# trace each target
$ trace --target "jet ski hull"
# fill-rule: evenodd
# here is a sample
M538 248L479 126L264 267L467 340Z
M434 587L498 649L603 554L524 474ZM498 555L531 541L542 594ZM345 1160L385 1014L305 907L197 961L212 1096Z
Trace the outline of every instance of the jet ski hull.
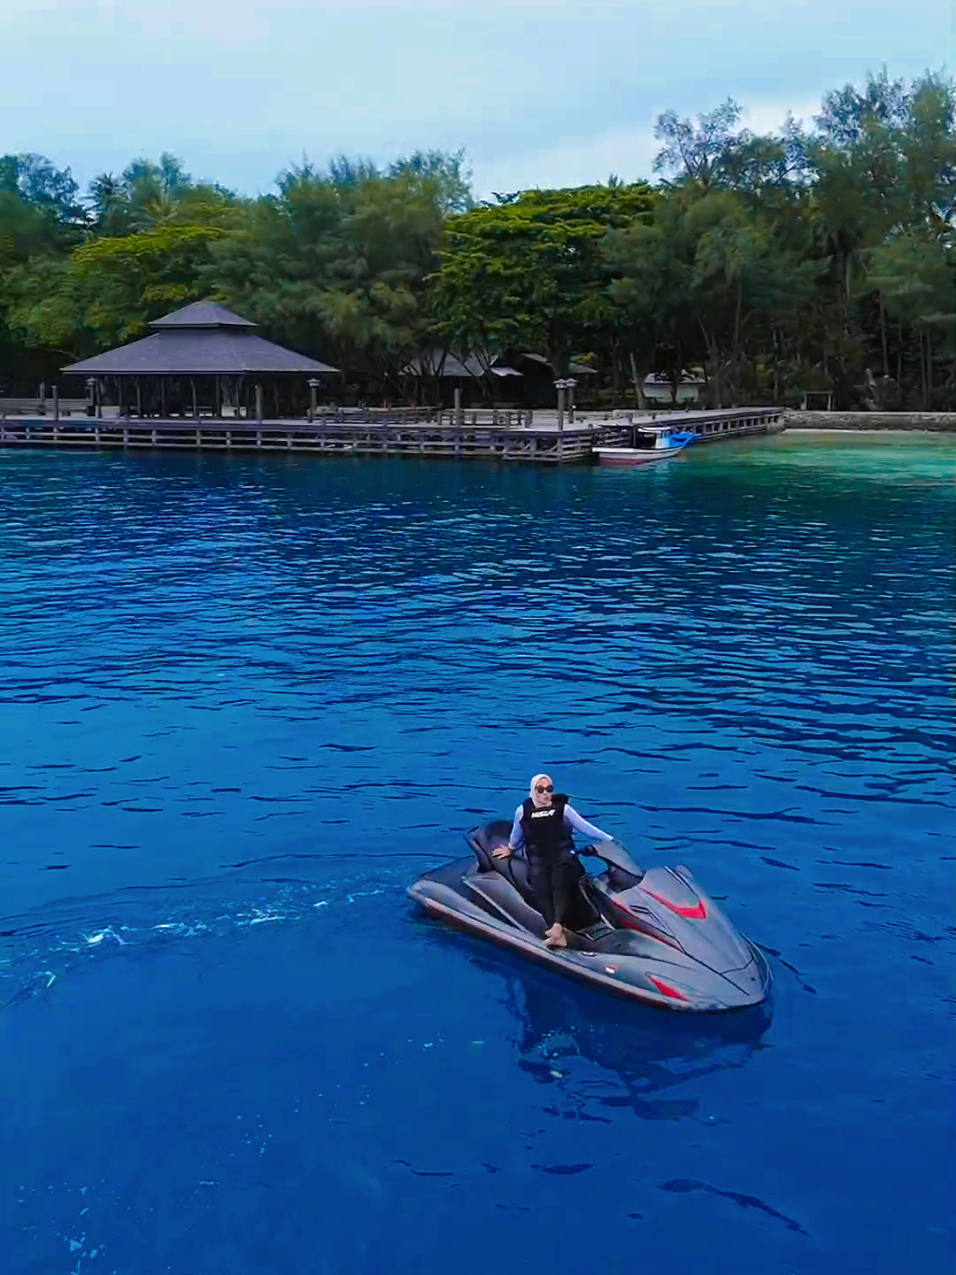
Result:
M429 915L573 979L622 997L678 1012L711 1013L749 1007L765 1001L770 987L770 970L760 950L737 934L736 956L729 961L740 968L718 971L700 964L668 940L664 942L650 934L600 924L573 936L567 949L549 949L544 942L544 920L494 873L478 873L474 859L460 859L424 876L408 889L409 896Z

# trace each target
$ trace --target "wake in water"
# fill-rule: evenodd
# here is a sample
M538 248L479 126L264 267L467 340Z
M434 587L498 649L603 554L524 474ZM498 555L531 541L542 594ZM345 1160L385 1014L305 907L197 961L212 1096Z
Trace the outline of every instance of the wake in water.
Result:
M330 875L328 861L316 860L311 874L298 855L288 856L287 867L294 858L297 876L262 876L263 861L272 873L282 871L283 856L244 865L239 871L178 886L124 889L107 895L64 901L20 916L5 918L0 933L0 1009L10 1009L35 997L43 997L72 970L82 963L132 955L171 944L224 936L262 925L295 925L334 915L364 899L385 895L402 900L408 873L377 866L372 870L339 877Z

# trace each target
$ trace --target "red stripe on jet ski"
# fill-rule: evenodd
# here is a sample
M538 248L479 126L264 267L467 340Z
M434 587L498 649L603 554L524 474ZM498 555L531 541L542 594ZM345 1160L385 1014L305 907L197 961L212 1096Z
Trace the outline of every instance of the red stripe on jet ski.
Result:
M675 988L656 976L648 974L647 978L662 994L673 999L687 1001L689 998Z
M699 900L695 906L687 906L677 904L642 885L640 888L654 899L663 904L676 914L687 919L706 919L707 911L703 900Z
M661 942L680 950L680 945L675 939L665 933L657 924L651 925L634 916L625 905L612 900L612 904L618 917L618 924L622 927L638 933L647 935Z

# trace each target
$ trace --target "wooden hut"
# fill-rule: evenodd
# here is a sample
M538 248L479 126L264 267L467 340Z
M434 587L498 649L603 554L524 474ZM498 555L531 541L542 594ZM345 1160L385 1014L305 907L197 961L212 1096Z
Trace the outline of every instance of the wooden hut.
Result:
M492 400L500 405L553 408L556 402L556 370L544 355L523 351L507 350L498 355L460 357L447 350L437 348L427 351L403 368L402 375L416 378L419 402L435 399L437 385L437 401L443 406L450 406L458 394L463 406L477 405ZM575 379L580 387L579 398L591 392L598 375L594 369L586 364L570 362L566 375Z
M494 356L487 356L483 359L473 355L462 358L447 350L436 348L425 351L402 369L401 376L415 379L417 386L416 398L420 402L437 401L438 405L447 407L458 401L465 406L477 406L489 400L496 401L501 397L514 397L512 378L521 378L519 373Z
M206 415L260 416L264 407L277 416L303 415L306 404L314 406L320 377L337 372L336 368L286 349L256 334L257 324L212 302L196 302L152 322L149 336L62 369L67 374L85 376L92 384L98 412L106 398L119 404L120 414L163 418Z
M555 381L559 375L553 364L543 355L528 351L508 350L503 356L521 375L520 387L521 401L524 405L539 407L553 407L556 401ZM583 363L571 361L562 375L577 380L576 398L580 401L587 398L597 380L595 369Z

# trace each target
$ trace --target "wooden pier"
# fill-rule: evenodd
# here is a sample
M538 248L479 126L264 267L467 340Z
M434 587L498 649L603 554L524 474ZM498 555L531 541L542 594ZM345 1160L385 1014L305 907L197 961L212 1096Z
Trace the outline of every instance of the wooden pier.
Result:
M553 414L470 410L455 419L452 414L404 409L317 414L313 420L252 420L240 417L211 417L157 419L120 417L0 418L0 446L24 448L223 451L228 452L273 452L363 456L375 455L494 460L551 464L580 463L592 460L595 446L627 445L640 423L676 424L697 434L702 443L782 429L780 408L738 408L713 411L642 414L579 414L574 421L559 421Z
M642 421L659 426L669 426L694 433L697 437L697 443L713 442L759 434L781 432L785 427L783 420L783 409L772 407L741 407L737 408L711 410L697 410L654 413L649 416L633 416L634 424L639 425Z

